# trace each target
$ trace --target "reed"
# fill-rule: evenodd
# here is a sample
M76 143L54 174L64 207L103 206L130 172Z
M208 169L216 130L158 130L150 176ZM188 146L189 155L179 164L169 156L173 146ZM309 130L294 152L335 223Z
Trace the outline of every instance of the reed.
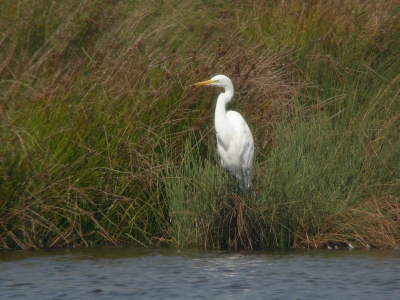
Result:
M351 242L359 246L398 247L400 243L399 204L400 199L399 78L399 5L394 1L241 1L232 3L200 1L186 2L172 0L116 2L98 0L48 1L19 0L0 4L0 227L0 248L34 249L105 244L135 243L146 246L160 245L242 249L274 247L323 247ZM213 111L218 91L191 89L188 84L209 78L219 72L233 78L236 92L234 103L229 107L241 112L249 124L257 145L254 185L245 202L238 196L236 182L218 164L213 127Z

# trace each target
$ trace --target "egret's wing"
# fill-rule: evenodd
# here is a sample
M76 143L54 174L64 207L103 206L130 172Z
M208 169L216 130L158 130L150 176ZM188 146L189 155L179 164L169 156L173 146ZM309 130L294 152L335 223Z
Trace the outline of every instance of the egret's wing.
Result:
M254 155L254 141L250 130L248 126L242 116L238 113L234 111L227 111L227 117L230 122L233 126L236 136L236 147L238 150L239 155L242 166L242 171L244 178L246 188L250 188L252 177L252 171Z

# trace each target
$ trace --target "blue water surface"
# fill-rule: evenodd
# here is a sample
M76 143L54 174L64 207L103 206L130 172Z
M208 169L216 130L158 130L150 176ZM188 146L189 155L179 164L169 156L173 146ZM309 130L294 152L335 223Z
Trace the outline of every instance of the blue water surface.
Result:
M400 250L313 250L232 252L216 251L164 249L120 248L107 247L40 252L0 251L0 299L244 299L400 299Z

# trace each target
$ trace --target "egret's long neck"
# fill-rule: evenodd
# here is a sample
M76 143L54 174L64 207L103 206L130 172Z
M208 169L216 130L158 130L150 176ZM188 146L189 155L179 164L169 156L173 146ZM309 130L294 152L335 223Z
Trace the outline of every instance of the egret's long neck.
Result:
M224 131L224 123L225 125L227 120L226 113L226 104L230 102L233 96L233 87L228 87L230 88L226 88L225 92L220 94L217 101L215 115L215 125L217 132L220 131Z

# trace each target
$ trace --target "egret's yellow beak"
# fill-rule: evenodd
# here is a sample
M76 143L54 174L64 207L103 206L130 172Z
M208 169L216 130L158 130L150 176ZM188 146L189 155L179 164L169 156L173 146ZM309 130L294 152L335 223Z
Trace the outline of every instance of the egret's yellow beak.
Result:
M207 85L218 82L218 80L208 80L204 81L198 82L194 84L191 85L194 86L200 86Z

